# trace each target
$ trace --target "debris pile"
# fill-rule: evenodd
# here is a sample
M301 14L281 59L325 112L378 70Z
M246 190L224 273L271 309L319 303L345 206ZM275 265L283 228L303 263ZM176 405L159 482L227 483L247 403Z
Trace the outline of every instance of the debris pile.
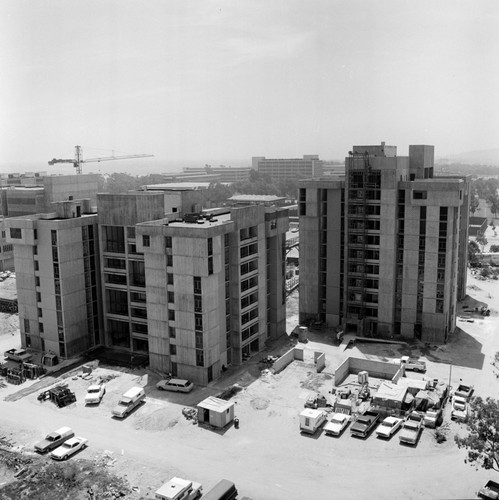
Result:
M185 407L184 407L182 411L183 416L188 420L193 420L193 424L197 422L197 411L195 408Z

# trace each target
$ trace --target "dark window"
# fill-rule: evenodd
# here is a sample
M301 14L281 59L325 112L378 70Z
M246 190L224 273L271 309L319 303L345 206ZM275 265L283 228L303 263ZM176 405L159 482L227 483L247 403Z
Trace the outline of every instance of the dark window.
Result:
M201 282L201 277L196 277L196 275L193 279L194 283L194 293L196 294L200 294L202 293Z
M105 282L108 283L114 284L125 285L127 284L127 279L126 275L113 274L105 273Z
M201 314L195 314L195 330L202 330L203 328L203 318Z
M121 253L125 253L125 245L124 228L119 226L103 226L104 240L104 248L106 252Z
M197 312L202 312L202 297L199 295L195 295L194 298L194 311Z
M427 199L427 192L425 191L413 191L413 199L418 199L422 200L423 199Z
M24 332L26 333L30 333L30 326L29 319L24 319Z
M10 237L13 239L21 239L22 237L22 232L20 228L10 228Z
M173 265L173 256L169 254L165 257L167 257L167 265L168 267L172 267Z
M203 349L203 333L198 331L196 332L195 333L195 345L196 349Z
M130 277L130 285L135 286L141 287L145 287L145 267L144 262L140 261L129 261Z
M137 323L132 323L132 331L138 333L144 334L148 334L148 329L147 324Z
M170 292L170 290L167 295L168 304L169 303L174 303L174 292Z
M105 261L105 267L116 269L126 269L126 261L123 259L106 258Z
M38 317L42 317L43 316L43 312L41 308L38 308Z
M174 277L172 273L167 273L167 284L169 285L173 285L174 283Z
M168 319L171 321L175 321L175 310L169 309L168 312Z
M39 331L40 333L44 333L44 325L43 323L39 323Z
M213 237L212 239L211 237L207 239L207 244L208 256L211 256L213 253Z
M137 292L131 292L130 297L131 297L131 301L134 302L146 303L146 295L145 293Z
M38 261L34 261L34 269L35 271L39 271L39 263Z
M176 345L174 344L170 344L170 355L176 355Z
M213 274L213 257L208 257L208 273L209 275Z
M199 366L204 366L204 354L202 350L196 350L196 365Z
M143 246L146 247L150 247L150 236L148 235L143 235L142 238L143 242Z
M128 322L119 321L110 319L108 322L108 330L110 334L111 342L113 346L130 348L130 337L129 326Z
M107 308L109 313L123 315L128 316L128 307L127 292L122 290L106 289L106 294Z
M176 329L173 327L169 327L169 337L172 338L176 338Z
M165 239L165 247L168 248L172 248L172 237L168 236L166 236Z
M136 236L135 231L135 227L133 226L131 227L127 227L127 237L130 239L135 239Z
M256 254L258 251L258 245L257 243L254 243L247 245L240 248L240 258L244 258L250 255Z
M40 286L40 279L37 275L35 278L35 286Z
M147 319L147 309L141 308L131 308L131 315L134 317L145 319Z
M42 298L41 300L41 294L40 292L36 292L36 294L37 302L41 302Z

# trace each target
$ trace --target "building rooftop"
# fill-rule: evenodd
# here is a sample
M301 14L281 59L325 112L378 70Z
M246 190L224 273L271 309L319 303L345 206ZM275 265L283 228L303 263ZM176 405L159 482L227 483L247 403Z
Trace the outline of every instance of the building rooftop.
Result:
M265 203L274 202L278 202L278 201L282 202L286 201L287 197L281 197L274 195L235 195L228 199L230 200L228 201L243 202Z
M219 413L223 413L233 406L234 406L234 402L227 401L213 396L209 396L204 400L197 404L198 407Z
M209 182L176 182L172 183L168 183L147 185L143 186L144 189L149 190L159 190L182 191L191 190L208 189L211 183Z

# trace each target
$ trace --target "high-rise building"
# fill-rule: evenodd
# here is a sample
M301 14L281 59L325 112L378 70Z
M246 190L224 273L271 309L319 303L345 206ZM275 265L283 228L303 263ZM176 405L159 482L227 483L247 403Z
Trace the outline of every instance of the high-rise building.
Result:
M205 384L219 377L224 368L232 364L239 364L264 348L266 340L285 333L285 294L284 289L285 267L285 235L289 223L286 209L256 205L244 207L221 209L209 212L205 217L187 216L181 221L156 220L137 225L138 248L144 254L147 297L149 348L150 363L153 368Z
M346 160L345 180L304 180L299 186L300 244L300 321L322 321L362 336L416 338L426 341L444 342L456 328L456 301L465 297L469 190L470 180L465 177L433 177L434 146L410 146L408 157L397 156L396 147L383 144L379 146L354 146Z
M264 348L267 340L285 333L285 237L289 224L288 209L264 204L221 208L193 214L164 213L169 197L162 191L147 190L118 194L98 194L97 210L91 209L89 199L55 203L55 212L6 219L8 242L14 246L22 345L40 351L51 351L63 358L75 356L98 344L131 355L147 355L152 368L204 384L219 377L226 366L241 363Z
M14 252L21 338L22 346L43 352L52 352L63 358L78 356L94 346L102 343L101 330L101 308L99 252L97 225L97 215L90 205L90 200L56 202L53 213L10 218L5 221L8 241L13 244Z
M284 179L302 179L306 178L319 177L323 175L323 164L318 155L304 155L303 158L273 159L268 159L265 157L252 157L252 168L262 174L269 175L273 180Z

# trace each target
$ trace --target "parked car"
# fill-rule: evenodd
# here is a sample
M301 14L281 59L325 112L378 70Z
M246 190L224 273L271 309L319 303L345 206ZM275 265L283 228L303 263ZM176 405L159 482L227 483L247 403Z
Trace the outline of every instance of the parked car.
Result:
M167 391L180 392L188 393L193 390L194 385L190 380L172 378L170 379L161 380L155 385L158 389Z
M330 435L337 436L341 435L341 434L348 425L350 421L350 416L346 414L340 413L334 413L329 422L325 425L324 430L325 434Z
M141 387L133 387L123 394L120 398L117 405L112 411L112 416L119 418L124 418L134 409L145 402L145 390Z
M424 424L426 427L435 428L441 424L443 420L443 416L442 409L430 409L426 411L424 418Z
M410 370L418 372L425 372L426 370L426 363L423 361L418 360L420 359L411 358L408 356L402 356L400 359L400 364L405 367L406 370Z
M423 415L416 411L411 412L402 426L402 429L399 435L399 439L400 443L416 444L420 434L423 428Z
M491 480L486 483L486 485L479 490L477 496L480 498L488 500L497 500L499 497L499 483Z
M451 419L460 422L466 422L468 419L470 410L469 409L469 405L466 399L459 397L454 397L452 404Z
M10 349L6 351L5 350L4 355L5 357L11 360L19 362L30 362L33 356L24 349Z
M351 435L366 438L380 420L380 414L377 412L369 410L358 416L352 425L350 429Z
M158 489L155 493L155 500L196 500L202 496L202 484L176 477L174 477Z
M101 401L105 393L105 384L101 383L92 385L87 389L87 393L84 399L85 405L90 404L99 404Z
M387 416L381 423L376 430L376 434L380 437L389 439L402 425L405 419L391 416Z
M73 437L64 442L63 444L50 453L50 457L56 460L65 460L78 451L83 449L87 447L88 440L84 438L80 437Z
M34 446L35 450L41 453L45 453L54 449L58 447L62 444L67 440L74 437L74 433L71 428L67 427L62 427L50 433L41 441L37 442Z
M470 385L471 386L460 384L454 392L454 397L456 397L464 399L468 402L472 395L474 390L474 386Z

